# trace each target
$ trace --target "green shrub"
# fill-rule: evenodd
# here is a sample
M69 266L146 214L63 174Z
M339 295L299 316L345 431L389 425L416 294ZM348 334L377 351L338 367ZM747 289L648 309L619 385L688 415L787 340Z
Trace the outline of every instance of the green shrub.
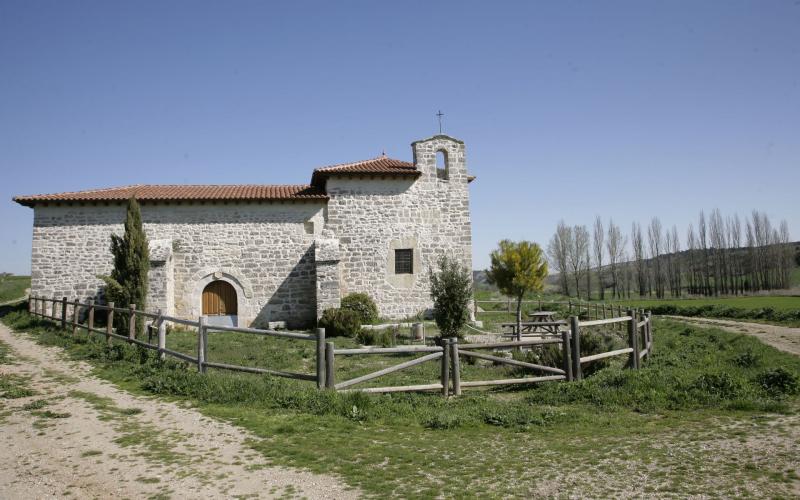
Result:
M703 393L723 399L732 399L740 393L742 388L740 382L727 373L723 372L721 373L702 373L693 383L691 388Z
M512 351L512 359L520 361L552 367L561 368L563 363L563 359L561 350L559 346L551 344L547 344L524 351ZM527 369L523 369L520 371L527 371Z
M390 347L396 345L397 332L396 328L381 329L383 330L362 329L356 336L356 341L360 344L373 346Z
M434 306L434 317L442 337L458 337L462 336L462 330L469 320L469 308L473 297L471 279L471 272L458 261L446 256L441 256L438 261L439 271L435 273L433 269L429 270L430 287L430 293Z
M351 337L355 337L361 329L361 322L358 314L353 311L339 308L332 308L324 311L324 312L317 325L326 330L326 336L333 337L340 336Z
M799 386L798 381L798 376L782 367L768 370L763 372L756 377L756 383L771 395L777 396L797 394Z
M376 305L370 296L365 293L351 293L343 298L341 301L341 309L352 311L357 314L362 324L370 324L378 322L378 310Z
M621 338L611 333L593 330L589 330L580 336L581 357L612 351L628 346ZM582 372L584 376L592 375L600 370L609 366L615 358L605 358L582 365Z
M733 364L740 367L747 368L755 366L759 364L759 357L752 352L753 351L748 350L740 353L735 356L732 360Z

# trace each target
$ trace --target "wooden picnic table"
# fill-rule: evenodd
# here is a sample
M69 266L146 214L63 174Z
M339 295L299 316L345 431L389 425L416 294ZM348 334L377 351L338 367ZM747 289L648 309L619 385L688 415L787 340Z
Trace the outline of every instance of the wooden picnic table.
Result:
M557 333L557 326L550 324L556 321L554 317L556 313L552 311L538 311L529 313L528 316L533 324L530 331L534 332L539 331L545 331L551 333ZM547 323L549 324L536 325L536 323Z

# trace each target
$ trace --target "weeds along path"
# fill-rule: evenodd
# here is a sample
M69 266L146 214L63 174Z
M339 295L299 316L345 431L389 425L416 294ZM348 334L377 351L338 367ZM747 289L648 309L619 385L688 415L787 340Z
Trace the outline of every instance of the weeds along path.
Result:
M717 327L735 333L742 333L754 336L758 338L766 344L785 352L800 356L800 328L757 323L752 323L729 320L679 316L661 316L665 318L674 319L694 324Z
M88 364L64 360L60 350L41 346L0 324L0 341L12 350L12 364L0 364L0 374L16 376L26 380L26 386L35 392L34 396L0 400L0 493L3 498L58 498L70 495L79 498L207 498L303 496L311 498L348 498L358 495L335 478L269 465L261 455L246 445L249 435L239 428L208 418L189 408L127 393L92 375Z

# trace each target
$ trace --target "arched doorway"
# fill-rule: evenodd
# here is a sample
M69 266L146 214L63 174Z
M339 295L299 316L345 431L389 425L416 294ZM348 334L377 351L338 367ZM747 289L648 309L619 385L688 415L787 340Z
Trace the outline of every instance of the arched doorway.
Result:
M205 316L236 316L238 312L237 296L236 291L232 285L226 281L222 280L211 281L203 290L202 297L202 314Z

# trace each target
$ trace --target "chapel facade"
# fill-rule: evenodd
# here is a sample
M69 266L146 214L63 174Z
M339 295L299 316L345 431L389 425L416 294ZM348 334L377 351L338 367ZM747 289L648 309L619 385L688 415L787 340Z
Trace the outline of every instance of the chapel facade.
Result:
M150 267L147 311L191 319L204 315L213 323L263 327L279 321L292 328L312 325L325 309L339 306L342 296L360 291L374 298L382 317L400 319L416 315L431 308L428 273L442 254L455 258L472 270L471 228L468 185L474 178L467 174L464 143L444 134L412 143L413 163L385 157L315 169L308 185L138 185L76 192L14 197L16 202L34 209L31 273L33 295L102 300L104 284L97 276L109 274L113 265L110 250L111 234L122 234L128 198L135 197L140 203L144 228L150 244Z

